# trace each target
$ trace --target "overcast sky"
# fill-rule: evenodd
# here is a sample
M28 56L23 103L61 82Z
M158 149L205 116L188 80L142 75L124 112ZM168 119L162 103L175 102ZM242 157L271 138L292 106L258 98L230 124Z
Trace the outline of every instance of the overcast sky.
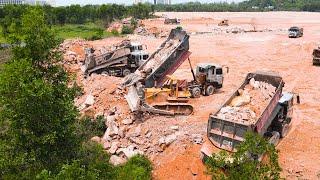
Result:
M133 2L133 0L55 0L56 7L57 6L63 6L73 4L79 4L83 5L88 4L104 4L109 3L126 4L132 4ZM204 3L221 2L239 2L244 0L193 0L194 1L202 2ZM180 3L193 1L191 0L172 0L172 3ZM149 0L150 2L152 1L150 0Z

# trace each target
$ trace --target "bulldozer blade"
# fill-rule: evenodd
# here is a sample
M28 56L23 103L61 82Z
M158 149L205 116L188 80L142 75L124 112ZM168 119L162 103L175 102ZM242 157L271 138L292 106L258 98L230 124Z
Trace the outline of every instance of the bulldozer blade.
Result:
M139 111L140 109L140 98L139 98L137 90L135 86L130 86L128 92L128 93L125 97L130 108L132 112Z

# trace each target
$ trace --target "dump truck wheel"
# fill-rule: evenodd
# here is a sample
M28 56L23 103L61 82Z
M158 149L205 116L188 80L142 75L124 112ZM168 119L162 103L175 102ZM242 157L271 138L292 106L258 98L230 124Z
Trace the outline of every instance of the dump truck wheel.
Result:
M126 76L132 73L131 72L129 69L125 69L124 71L123 69L123 76Z
M283 138L288 134L289 130L289 124L285 123L287 124L284 124L281 130L281 138Z
M269 140L269 143L275 145L275 146L279 143L280 137L280 133L276 131L274 131L272 132L272 136Z
M211 85L210 85L206 88L205 93L205 95L208 96L213 94L215 90L215 88Z
M102 73L100 74L104 75L109 76L109 75L108 71L102 71Z
M201 91L199 87L194 87L192 90L191 95L192 93L192 97L197 98L199 98L201 94Z

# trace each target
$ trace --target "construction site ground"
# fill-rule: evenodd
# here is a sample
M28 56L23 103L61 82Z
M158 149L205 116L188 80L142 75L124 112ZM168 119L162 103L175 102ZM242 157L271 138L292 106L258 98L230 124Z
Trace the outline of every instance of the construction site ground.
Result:
M301 104L294 107L293 124L287 137L281 141L277 148L279 152L279 158L282 169L281 176L288 179L315 179L320 178L320 89L320 67L312 66L312 51L320 44L320 13L293 12L225 13L189 13L156 13L160 16L165 14L169 17L181 18L181 25L190 35L190 41L191 61L194 67L197 63L210 62L228 66L231 71L225 75L223 88L212 96L193 99L189 102L194 106L194 114L186 117L168 117L152 115L148 115L134 122L129 128L140 125L143 132L152 132L152 142L175 131L176 139L163 150L148 154L154 165L153 175L154 179L211 179L206 174L206 170L200 159L200 151L201 145L193 142L193 135L201 135L206 142L207 119L210 113L216 112L224 102L240 85L248 72L259 70L270 70L279 72L285 82L284 91L292 91L300 94ZM117 83L121 83L121 78L96 75L84 79L79 64L71 63L65 65L69 71L77 74L77 82L84 87L84 95L74 101L83 112L82 105L90 92L94 97L95 101L91 108L84 110L93 115L102 114L116 106L123 119L130 115L129 109L121 91L117 89ZM140 35L129 35L130 40L138 41L147 45L147 51L151 53L164 41L166 37L155 37L151 35L144 36ZM146 28L155 28L162 32L169 34L171 27L175 29L176 25L164 25L164 18L144 20L143 22ZM115 37L86 43L90 46L98 48L120 42L126 37ZM292 26L304 27L304 37L288 39L287 30ZM188 62L186 62L174 73L178 77L192 79ZM84 57L83 43L75 43L70 46L70 51L74 51L77 55L78 60ZM217 26L222 19L228 19L230 26ZM249 32L255 30L259 32Z

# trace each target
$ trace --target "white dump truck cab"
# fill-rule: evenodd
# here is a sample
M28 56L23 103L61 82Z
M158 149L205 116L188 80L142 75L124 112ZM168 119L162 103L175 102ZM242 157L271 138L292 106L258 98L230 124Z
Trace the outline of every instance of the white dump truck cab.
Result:
M136 51L131 53L131 58L129 59L133 62L131 63L137 65L137 67L140 67L143 63L147 62L146 61L149 57L149 53L148 53L144 51Z
M224 76L223 75L223 69L221 65L210 63L201 63L197 65L196 72L196 76L199 80L200 82L205 80L206 83L214 85L215 88L221 88L223 83ZM203 79L204 78L206 79Z

